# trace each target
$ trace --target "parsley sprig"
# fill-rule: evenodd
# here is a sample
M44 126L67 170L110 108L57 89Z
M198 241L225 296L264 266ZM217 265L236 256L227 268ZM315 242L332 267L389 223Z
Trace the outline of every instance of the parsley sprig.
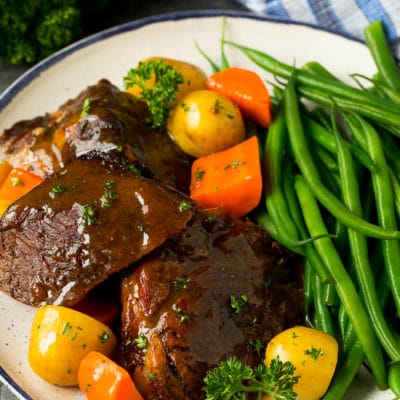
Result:
M204 379L206 395L206 400L245 400L248 393L268 394L273 399L278 400L294 400L297 396L293 389L294 385L298 382L300 376L293 376L295 369L294 365L289 362L282 362L278 357L271 360L268 366L264 363L260 364L254 369L244 364L235 357L233 357L225 361L222 361L217 367L209 371Z
M171 111L176 106L176 94L178 90L178 85L183 83L184 79L181 73L163 60L140 61L137 67L130 69L124 79L125 88L127 89L136 85L141 89L141 98L147 102L151 116L150 125L155 128L162 128ZM147 88L148 83L154 76L154 84Z

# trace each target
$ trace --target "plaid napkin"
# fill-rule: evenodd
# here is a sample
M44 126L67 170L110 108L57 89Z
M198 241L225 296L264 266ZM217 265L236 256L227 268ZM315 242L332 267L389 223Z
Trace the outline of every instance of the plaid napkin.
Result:
M371 22L379 19L383 21L385 29L394 51L398 58L400 57L400 0L237 0L252 11L263 13L272 16L276 16L287 20L301 22L322 27L339 33L348 35L364 40L363 29Z

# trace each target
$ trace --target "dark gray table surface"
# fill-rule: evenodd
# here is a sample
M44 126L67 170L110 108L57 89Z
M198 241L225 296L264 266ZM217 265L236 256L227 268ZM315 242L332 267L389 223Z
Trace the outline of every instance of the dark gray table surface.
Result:
M144 1L132 0L124 0L110 1L111 9L107 16L107 20L98 20L94 22L90 28L91 33L132 20L143 18L154 15L179 11L208 9L229 10L241 10L245 11L244 7L234 0L148 0ZM11 83L27 70L27 67L5 64L0 62L0 93L4 91ZM17 397L11 393L7 387L0 382L0 400L17 400ZM34 399L37 400L51 400L49 399Z

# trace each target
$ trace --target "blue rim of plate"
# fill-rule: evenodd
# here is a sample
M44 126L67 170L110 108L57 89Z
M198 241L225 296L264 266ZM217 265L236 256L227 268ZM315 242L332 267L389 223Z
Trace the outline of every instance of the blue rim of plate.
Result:
M6 89L0 96L0 112L4 109L19 92L30 82L42 72L80 49L113 36L126 32L135 30L147 25L161 22L195 18L218 17L226 16L232 18L243 18L271 22L303 26L330 33L340 36L350 40L362 43L362 40L348 34L329 29L322 28L316 25L300 22L291 21L277 16L267 16L251 12L228 10L193 10L191 11L186 11L161 14L129 22L104 30L82 39L60 50L32 67Z
M135 30L147 25L161 22L196 18L219 17L225 16L232 18L242 18L277 23L283 23L291 25L299 25L334 34L350 40L362 43L361 40L350 35L332 30L326 29L310 24L290 21L286 19L278 17L267 16L251 12L228 10L191 10L161 14L125 23L99 32L82 39L60 50L32 67L6 89L0 96L0 113L24 87L44 71L67 57L77 51L92 44L123 33ZM18 386L4 369L0 365L0 380L10 388L12 392L21 398L21 400L34 400L23 389Z

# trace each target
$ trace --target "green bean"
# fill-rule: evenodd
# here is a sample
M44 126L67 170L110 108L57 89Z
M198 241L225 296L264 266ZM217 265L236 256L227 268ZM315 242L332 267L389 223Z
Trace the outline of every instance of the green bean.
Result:
M400 104L400 93L396 91L387 85L387 83L377 79L371 78L367 76L360 74L352 74L353 79L361 86L359 79L360 78L364 79L373 84L374 85L367 89L364 89L370 91L377 96L386 100L386 99L392 101L393 103Z
M297 239L297 230L289 215L289 213L285 198L283 194L281 185L282 181L282 162L287 146L287 134L283 109L280 109L270 125L266 138L264 152L264 174L266 182L265 186L265 199L267 211L275 221L277 226L278 232L280 228L284 226L288 233L293 239Z
M330 132L323 126L306 115L303 119L303 124L310 138L316 142L325 149L333 154L337 154L337 146L333 134ZM376 171L376 166L366 152L362 148L355 145L346 141L346 146L348 146L354 157L366 168L371 171Z
M377 210L378 220L381 226L388 229L397 229L397 223L396 219L392 186L391 185L389 171L379 136L374 127L358 116L354 116L358 119L363 134L365 138L368 151L378 168L378 172L371 174L376 206ZM396 240L382 240L383 255L386 271L396 307L398 316L400 313L400 243Z
M399 109L396 114L392 107L384 108L380 107L378 104L383 102L383 100L378 98L376 100L376 104L368 103L361 103L356 100L346 98L335 95L329 96L324 91L308 86L299 84L297 88L299 94L310 100L311 100L317 103L331 108L335 106L339 109L350 112L354 112L374 120L385 127L393 127L400 128L400 122ZM394 130L392 133L397 134ZM400 108L397 104L396 108Z
M313 276L315 273L312 268L309 261L305 257L304 264L304 275L303 279L304 281L303 288L305 300L305 309L306 315L310 315L310 310L311 306L313 303Z
M398 397L396 398L400 398L400 361L399 361L389 365L388 374L388 381L389 387L393 393Z
M294 189L294 165L292 159L284 161L283 172L283 190L287 203L291 220L292 218L301 239L306 239L308 236L306 227L305 227L301 212ZM328 284L332 282L331 278L327 271L325 266L316 251L312 242L304 244L303 249L307 263L311 266L312 270L316 273L324 284Z
M354 285L347 272L330 238L322 238L314 243L315 247L331 275L334 281L336 290L353 326L358 338L361 343L376 381L377 386L382 389L386 387L386 371L380 344L370 324L369 319ZM317 202L305 179L300 175L296 175L295 186L306 225L311 235L319 235L327 233Z
M265 192L265 202L268 213L277 230L277 237L282 244L291 249L295 249L298 253L303 253L303 250L296 249L318 238L303 238L303 240L298 240L298 233L296 227L290 217L285 197L283 194L281 185L282 179L282 161L286 148L286 143L287 135L283 111L278 113L269 128L264 151L265 155L264 160L264 176L266 177Z
M315 312L314 319L315 323L314 324L315 328L319 330L329 334L335 337L335 330L333 320L329 308L326 304L324 300L323 288L323 284L318 275L315 272L313 275L313 292L314 308Z
M318 201L334 216L344 224L365 234L365 235L377 238L396 239L400 239L400 232L393 229L386 229L368 222L348 210L348 208L334 195L326 188L321 179L317 169L313 162L304 133L300 118L296 95L293 80L290 80L286 86L284 95L286 120L291 147L298 166Z
M354 268L362 298L371 320L371 323L382 346L385 350L392 360L400 359L400 349L387 323L379 303L379 299L375 287L375 278L369 261L368 246L366 238L364 235L352 229L348 229L348 236ZM362 209L358 181L354 166L353 160L348 149L344 144L344 140L336 128L336 124L333 122L338 151L338 162L342 186L342 194L344 202L351 211L362 217Z
M324 301L326 305L331 307L336 306L338 306L340 302L339 300L333 284L331 282L327 282L324 286Z
M399 146L392 136L388 133L382 130L383 131L379 133L382 140L382 143L387 161L390 165L397 179L400 179L400 150Z
M394 198L395 209L397 217L400 218L400 184L395 174L391 168L389 166L389 170L390 180L392 185Z
M316 77L315 75L288 65L263 52L229 41L225 42L238 49L242 52L252 61L258 66L275 75L288 79L295 73L300 84L316 91L325 99L325 105L328 98L330 104L332 97L338 105L339 100L353 109L355 104L359 113L374 118L377 116L380 120L382 115L387 116L387 125L393 122L393 126L400 128L400 120L398 106L389 101L385 101L369 93L345 84L341 84L337 82L320 76Z
M324 77L333 81L341 82L342 83L338 78L325 67L321 64L319 62L313 61L309 61L302 66L302 70L306 71L317 76L319 76Z
M338 166L336 161L332 154L330 153L322 147L318 145L314 145L316 146L312 146L312 152L315 156L326 168L329 171L334 175L337 175L338 170Z
M367 26L364 30L364 34L367 45L377 67L379 73L383 80L392 88L396 91L400 93L400 70L394 57L387 41L383 27L382 21L378 20Z
M273 239L279 242L285 246L289 248L294 252L300 255L304 255L304 253L300 247L309 241L308 240L302 241L295 241L290 237L282 229L278 231L278 229L275 223L267 212L258 208L253 214L254 220L270 234Z
M338 370L334 377L326 394L322 398L322 400L337 400L343 398L346 392L353 381L360 368L365 356L362 345L358 339L349 351L345 360Z

